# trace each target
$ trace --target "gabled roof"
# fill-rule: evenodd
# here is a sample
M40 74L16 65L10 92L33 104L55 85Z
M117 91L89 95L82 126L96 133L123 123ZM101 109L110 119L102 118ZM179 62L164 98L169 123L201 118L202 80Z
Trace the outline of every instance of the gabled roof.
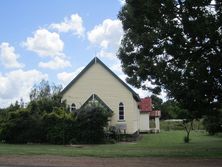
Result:
M100 99L98 95L94 94L92 94L81 107L81 109L85 107L92 101L92 102L95 101L93 102L98 101L99 103L100 104L106 109L108 110L106 111L113 112L109 107L110 106L106 105L106 104L101 98Z
M132 95L136 101L140 101L140 99L139 95L124 82L113 72L98 58L96 57L94 57L90 62L76 77L63 89L61 93L63 95L70 87L71 89L71 86L75 84L78 79L90 68L93 64L98 63L101 65L114 77L126 88L132 93Z

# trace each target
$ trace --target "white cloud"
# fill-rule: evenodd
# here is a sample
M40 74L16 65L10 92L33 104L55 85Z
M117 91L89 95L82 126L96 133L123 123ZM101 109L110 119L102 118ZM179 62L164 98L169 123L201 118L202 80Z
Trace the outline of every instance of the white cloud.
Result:
M103 23L96 26L90 31L87 34L89 42L94 45L100 48L100 50L97 54L98 57L102 57L106 58L111 59L111 60L116 59L116 53L120 44L123 34L122 24L120 20L115 20L107 19L103 21Z
M34 84L39 82L43 79L47 79L48 77L47 75L35 70L24 71L20 69L18 70L12 71L3 75L1 73L0 76L0 97L1 105L0 107L6 107L12 103L13 103L21 98L23 98L26 103L29 99L29 95L30 91Z
M11 46L10 45L10 44L6 42L2 42L0 45L0 60L1 64L7 68L20 68L24 67L24 65L18 62L19 55L15 53L15 48Z
M54 32L50 32L46 29L39 29L34 32L34 36L32 37L28 37L24 43L23 43L24 45L27 49L36 53L40 56L50 56L52 57L60 55L65 55L63 54L64 42L60 39L60 35L58 33Z
M49 26L49 28L56 30L59 32L71 32L75 35L79 36L79 37L84 35L85 29L83 25L83 21L81 17L77 14L72 14L70 17L70 18L65 17L63 22L59 23L54 23Z
M77 68L74 72L69 72L71 73L65 72L59 73L57 74L57 78L61 81L64 86L68 84L70 81L71 83L71 80L75 78L84 68L84 66L82 67Z
M40 56L43 57L49 57L52 59L47 62L39 62L39 67L52 69L56 69L63 68L71 66L71 64L67 59L66 55L63 53L64 43L60 38L60 35L57 33L48 31L47 29L39 29L36 31L35 32L33 37L28 37L24 45L27 49L36 53Z
M148 96L151 96L153 94L147 90L143 90L142 88L138 89L137 88L133 88L133 90L141 97L139 98L144 98Z
M55 57L51 60L47 62L41 62L39 63L39 67L53 69L57 69L61 68L70 67L71 65L69 61L64 58L66 57L62 57L56 56L58 57Z
M95 26L91 31L87 33L88 37L88 40L93 44L99 45L101 48L106 49L109 47L114 48L118 47L120 43L123 33L122 24L120 20L117 20L105 19L102 24Z

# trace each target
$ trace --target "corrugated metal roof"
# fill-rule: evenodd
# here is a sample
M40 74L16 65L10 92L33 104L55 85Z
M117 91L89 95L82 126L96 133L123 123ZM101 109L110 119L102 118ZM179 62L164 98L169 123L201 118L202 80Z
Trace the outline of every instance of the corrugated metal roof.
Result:
M152 99L149 97L148 97L141 99L141 101L139 103L140 112L151 112L152 110Z

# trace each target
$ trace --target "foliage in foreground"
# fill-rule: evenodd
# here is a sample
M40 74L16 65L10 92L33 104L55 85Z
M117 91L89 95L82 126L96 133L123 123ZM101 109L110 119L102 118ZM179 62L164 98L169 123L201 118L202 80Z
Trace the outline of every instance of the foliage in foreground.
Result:
M78 143L89 143L93 144L104 143L106 138L105 137L105 132L104 127L107 127L108 125L108 120L112 115L113 114L106 110L101 106L96 103L92 103L90 106L86 106L86 107L79 111L77 116L76 123L77 132L74 134L76 134L76 138Z
M92 106L78 112L78 114L67 111L63 108L55 108L51 113L43 112L34 112L28 108L21 108L15 111L12 111L8 113L5 113L5 117L1 120L0 125L0 140L9 143L49 143L53 144L86 143L103 143L105 140L105 133L104 129L107 125L110 114L102 108L97 106Z
M0 111L0 141L7 143L43 143L58 144L81 143L100 143L104 142L105 134L104 127L106 127L108 122L108 118L112 115L101 106L93 104L82 109L74 112L70 112L66 107L65 101L61 103L60 88L55 86L50 86L47 81L42 81L40 84L34 87L30 94L30 98L31 100L27 107L24 108L23 105L19 105L17 102L9 107Z

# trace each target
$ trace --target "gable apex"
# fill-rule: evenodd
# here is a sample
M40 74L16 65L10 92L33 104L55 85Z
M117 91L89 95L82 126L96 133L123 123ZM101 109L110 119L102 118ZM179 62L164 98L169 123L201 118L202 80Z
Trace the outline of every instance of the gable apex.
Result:
M124 82L113 72L97 57L94 57L89 63L75 78L62 90L61 94L63 95L67 90L73 86L80 77L82 77L85 72L95 64L97 63L99 64L106 70L115 78L129 91L131 92L133 97L136 101L140 101L140 98L138 94Z

